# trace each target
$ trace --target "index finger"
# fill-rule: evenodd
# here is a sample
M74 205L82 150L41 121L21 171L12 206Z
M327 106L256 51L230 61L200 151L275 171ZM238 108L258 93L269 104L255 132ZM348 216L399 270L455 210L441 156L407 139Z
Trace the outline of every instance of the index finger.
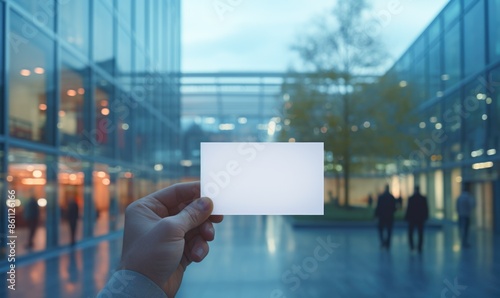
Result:
M176 207L182 203L187 204L196 199L200 197L200 183L198 180L197 182L179 183L173 185L160 190L146 196L144 199L149 200L153 200L157 201L161 203L167 208L172 208Z

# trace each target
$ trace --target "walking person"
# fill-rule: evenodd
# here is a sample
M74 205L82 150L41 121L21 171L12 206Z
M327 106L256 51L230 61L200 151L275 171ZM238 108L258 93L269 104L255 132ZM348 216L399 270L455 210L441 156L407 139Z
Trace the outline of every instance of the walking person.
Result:
M79 217L79 208L75 198L72 198L68 204L67 211L67 217L70 229L71 239L71 245L75 245L76 232L77 224Z
M32 195L24 210L24 217L28 224L29 234L28 242L26 246L26 248L31 249L34 245L33 241L38 225L40 212L39 211L39 207L36 198Z
M392 232L394 217L394 213L396 210L395 200L394 196L390 193L389 189L389 185L385 185L385 191L378 198L377 207L376 205L375 215L378 219L378 228L381 245L382 248L390 249L391 236Z
M420 193L419 186L415 186L413 195L409 199L405 217L409 224L408 229L408 233L410 248L412 252L415 248L413 238L415 227L418 232L418 245L417 243L418 252L421 253L422 252L424 231L424 224L428 217L428 207L427 198Z
M470 188L470 184L464 184L463 186L461 195L458 198L456 202L456 207L459 218L459 232L461 239L462 247L466 248L471 246L468 241L468 236L470 224L470 220L472 212L475 207L475 201L473 197L469 193Z

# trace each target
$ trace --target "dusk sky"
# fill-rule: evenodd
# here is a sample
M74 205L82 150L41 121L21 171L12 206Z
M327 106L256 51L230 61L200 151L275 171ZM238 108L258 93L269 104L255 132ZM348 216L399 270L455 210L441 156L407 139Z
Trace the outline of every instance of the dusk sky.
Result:
M290 46L304 27L310 25L312 20L330 10L336 1L275 0L182 0L182 71L187 72L199 71L206 72L233 71L285 71L290 65L298 65ZM369 1L372 5L371 13L380 18L383 27L380 35L393 61L399 57L443 8L449 0L375 0ZM394 5L397 9L391 9Z

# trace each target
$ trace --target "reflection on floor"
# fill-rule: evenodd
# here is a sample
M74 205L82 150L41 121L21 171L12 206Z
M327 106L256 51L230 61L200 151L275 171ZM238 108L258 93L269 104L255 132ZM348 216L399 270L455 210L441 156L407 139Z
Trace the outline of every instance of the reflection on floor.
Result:
M187 270L181 290L176 297L239 297L416 297L500 297L500 239L489 232L477 231L472 234L472 247L461 251L455 229L451 227L440 230L427 230L423 255L409 252L405 229L395 229L392 248L390 252L380 250L375 228L341 228L293 229L284 217L255 217L228 217L217 228L217 239L211 246L211 252L203 263L191 265ZM116 239L102 242L93 247L75 250L47 260L33 263L17 270L17 288L15 292L6 290L5 276L2 276L0 297L94 297L107 280L110 269L116 268L121 247L121 239Z

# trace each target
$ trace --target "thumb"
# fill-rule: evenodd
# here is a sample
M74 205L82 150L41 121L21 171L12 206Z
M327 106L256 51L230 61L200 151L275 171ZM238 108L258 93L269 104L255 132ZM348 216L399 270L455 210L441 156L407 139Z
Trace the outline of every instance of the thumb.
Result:
M180 226L186 234L190 230L196 228L208 219L213 209L213 204L212 200L206 197L197 199L190 204L186 206L183 210L173 217L174 220L178 222Z

